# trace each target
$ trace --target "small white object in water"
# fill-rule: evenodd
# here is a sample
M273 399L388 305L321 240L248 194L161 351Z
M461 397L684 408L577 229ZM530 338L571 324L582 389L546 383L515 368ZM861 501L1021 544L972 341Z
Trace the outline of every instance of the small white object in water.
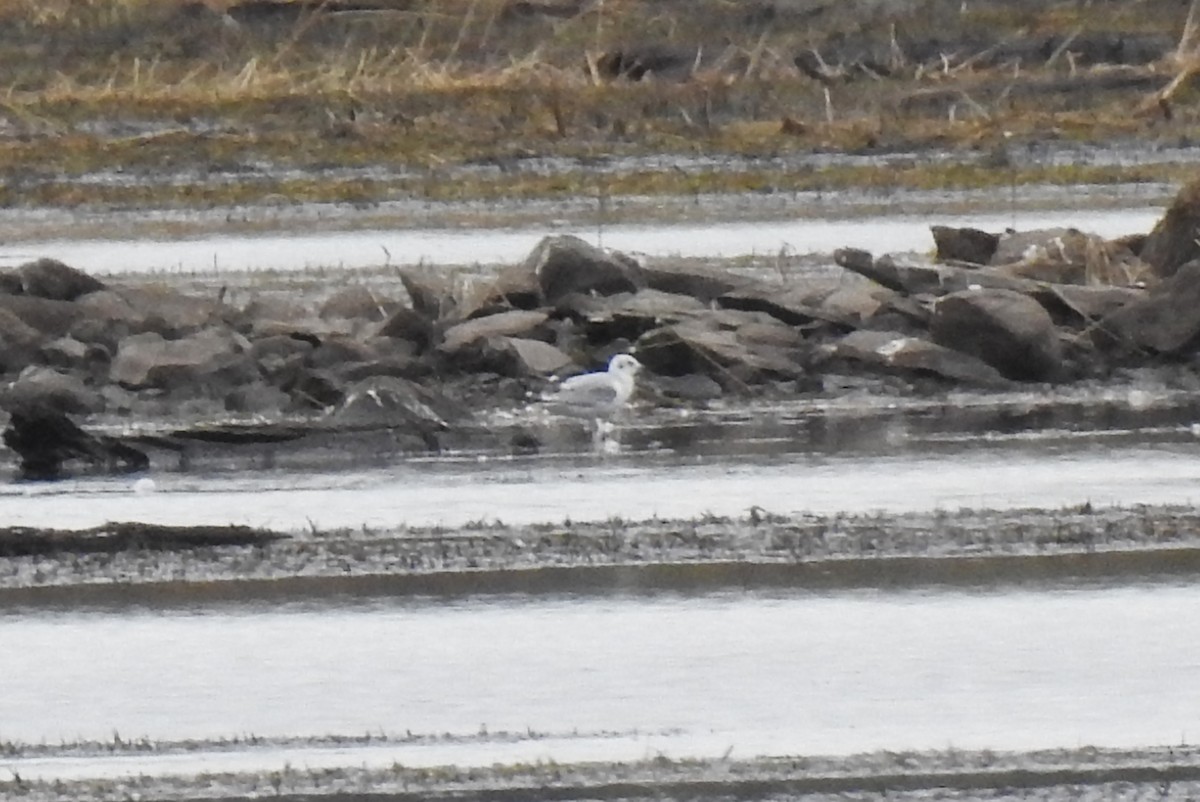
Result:
M141 477L134 482L132 486L133 492L141 494L142 493L148 493L156 490L156 484L152 478L148 477Z
M600 419L611 416L626 406L635 389L635 378L642 365L632 355L618 354L611 359L607 370L585 374L569 378L558 387L542 396L552 411L561 414Z

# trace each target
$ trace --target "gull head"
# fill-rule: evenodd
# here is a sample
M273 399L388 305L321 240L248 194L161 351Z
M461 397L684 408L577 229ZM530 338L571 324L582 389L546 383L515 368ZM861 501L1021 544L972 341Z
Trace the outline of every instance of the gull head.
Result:
M610 359L608 371L613 374L630 376L631 378L637 374L643 366L636 358L628 354L617 354Z

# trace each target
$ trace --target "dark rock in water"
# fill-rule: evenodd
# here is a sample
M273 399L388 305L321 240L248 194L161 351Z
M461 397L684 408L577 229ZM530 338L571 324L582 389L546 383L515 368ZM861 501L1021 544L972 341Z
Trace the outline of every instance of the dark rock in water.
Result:
M19 456L21 477L33 480L49 480L63 477L66 463L80 461L95 469L108 473L124 473L144 470L150 465L146 454L116 438L88 433L64 414L52 411L21 410L12 413L8 425L3 434L3 442Z
M17 268L24 294L53 300L72 301L84 295L106 289L106 285L97 279L79 270L54 259L43 258L23 265Z
M994 367L1007 378L1020 381L1050 381L1060 376L1063 365L1063 354L1058 332L1048 312L1036 301L1020 293L1001 289L980 289L953 293L937 300L929 330L934 342L975 357Z
M571 293L609 295L624 292L633 292L646 285L640 267L635 260L623 254L607 252L571 235L544 237L524 261L523 267L536 275L544 300L552 304Z
M936 248L936 260L941 261L956 261L982 265L989 264L996 251L999 239L998 235L972 228L960 228L934 225L931 229Z
M1197 235L1200 230L1200 178L1196 178L1184 185L1179 191L1164 215L1147 237L1139 253L1140 258L1160 277L1171 276L1185 264L1200 256L1200 247L1197 243Z
M974 357L920 338L894 332L860 330L846 335L833 347L832 356L894 371L930 373L952 381L993 388L1007 387L1010 383L996 369Z
M1182 266L1171 276L1149 290L1145 297L1131 302L1104 317L1094 331L1094 339L1106 344L1115 340L1141 349L1168 354L1186 352L1196 347L1200 330L1200 258Z

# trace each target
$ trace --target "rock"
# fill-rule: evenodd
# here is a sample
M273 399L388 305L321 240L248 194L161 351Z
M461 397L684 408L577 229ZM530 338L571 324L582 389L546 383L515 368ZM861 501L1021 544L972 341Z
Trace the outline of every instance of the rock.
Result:
M323 319L336 318L375 321L384 320L398 308L396 302L380 297L366 286L356 284L337 291L322 304L317 315Z
M972 228L958 228L934 225L931 229L936 249L935 259L940 262L955 261L981 265L990 264L996 251L999 239L998 235Z
M1009 230L999 235L992 259L987 263L994 266L1010 264L1023 261L1049 251L1062 251L1064 239L1081 233L1074 229L1063 227L1044 229L1036 229L1024 231Z
M291 405L291 397L280 389L263 381L256 381L233 388L224 398L224 406L227 411L241 414L262 415L273 415L283 412Z
M477 278L469 283L462 293L457 312L462 320L515 309L534 309L541 305L542 293L535 273L525 265L519 264L507 267L494 276Z
M1030 244L1021 259L999 265L991 269L993 274L1044 282L1081 285L1107 285L1126 286L1142 280L1148 273L1148 268L1126 246L1072 229L1062 229L1060 234L1037 244Z
M111 355L104 346L91 343L84 343L69 336L56 339L41 346L38 353L47 365L68 370L77 370L96 379L106 378L111 361Z
M440 449L437 433L450 429L449 418L462 417L455 405L438 392L406 379L393 376L375 376L354 384L347 389L343 402L333 411L331 418L340 425L351 425L357 427L386 428L396 433L407 433L419 438L426 448L435 451Z
M892 370L935 374L945 379L990 388L1001 388L1009 386L1009 382L994 368L980 360L956 350L941 346L924 339L894 332L860 330L846 335L834 347L833 356Z
M1000 289L956 292L939 299L934 307L930 328L931 337L935 343L975 357L997 369L1006 378L1021 381L1052 381L1061 374L1063 363L1062 347L1057 330L1048 312L1035 300L1016 292Z
M445 276L437 276L426 273L420 274L410 269L403 269L398 271L403 285L409 296L412 310L430 322L449 317L455 308L452 288Z
M1108 343L1115 339L1139 348L1166 354L1186 352L1195 347L1200 330L1200 258L1180 267L1168 278L1149 290L1146 295L1104 316L1094 331L1094 338L1102 343Z
M745 390L749 384L768 379L794 379L804 375L803 361L806 351L800 347L786 347L774 342L764 342L765 336L761 329L740 338L738 329L720 327L711 319L700 319L661 327L647 333L638 340L635 347L638 357L650 371L667 377L694 374L707 375L725 388L737 391Z
M1172 276L1185 264L1200 256L1200 247L1197 243L1197 233L1200 229L1200 178L1194 178L1181 188L1164 215L1147 237L1139 253L1140 257L1158 277Z
M609 295L624 292L633 292L646 284L636 261L625 255L600 249L573 235L560 235L543 238L524 261L523 268L536 276L544 301L552 304L571 293Z
M0 270L0 293L18 295L24 292L22 281L19 273L15 270L8 269L6 270Z
M776 287L760 287L732 292L723 295L716 301L721 308L744 311L763 312L782 322L792 326L804 326L819 322L831 323L844 328L853 328L856 322L849 316L833 308L825 308L818 303L812 303L806 291Z
M1058 284L1049 284L1032 295L1051 315L1057 325L1080 325L1089 326L1115 311L1146 296L1146 290L1131 287L1085 286Z
M692 318L707 312L708 308L704 303L690 296L645 289L632 293L620 293L605 297L597 297L574 294L560 299L557 311L572 319L582 319L588 341L594 342L631 341L657 326Z
M121 287L85 296L77 302L82 316L88 318L125 322L132 333L152 331L170 339L197 332L212 325L225 325L222 313L225 307L214 297L204 297L180 292L164 284L146 284L135 286Z
M901 262L886 254L875 259L868 252L855 249L839 249L834 255L837 264L872 280L886 288L908 295L939 295L978 287L1007 289L1026 293L1038 291L1039 287L1036 281L1000 274L993 268L968 269L951 265L915 264Z
M76 303L23 295L19 296L0 294L0 314L8 313L17 318L29 327L37 331L43 336L58 337L68 334L82 315L82 307Z
M758 283L751 280L739 278L727 271L694 267L681 267L669 265L660 265L648 266L643 265L640 271L647 288L669 294L690 296L705 304L710 304L718 298L730 293L751 288Z
M50 480L62 477L67 462L79 460L106 473L123 473L144 470L149 466L149 459L145 453L115 438L86 432L64 414L52 411L20 410L13 413L3 434L3 442L16 453L20 460L19 470L23 478L34 480Z
M251 358L267 376L283 369L287 366L297 364L305 360L314 350L316 346L308 339L282 334L258 338L252 341L249 354Z
M527 335L548 321L549 315L543 311L514 310L470 320L452 326L445 331L442 343L438 346L438 350L447 353L453 353L478 340L499 337L510 337Z
M71 414L89 414L103 411L105 407L104 399L98 391L86 385L79 376L43 366L30 366L21 372L17 379L6 387L0 395L0 406L11 412Z
M82 296L105 289L106 285L97 279L79 270L54 259L42 258L32 262L24 264L17 268L23 291L27 295L61 301L72 301Z
M166 340L154 331L128 336L121 341L110 369L110 380L128 387L155 387L171 389L186 385L196 385L217 379L217 374L230 369L239 370L249 378L257 378L257 370L246 356L250 344L225 330L209 329L178 340ZM218 383L228 383L223 379Z
M16 372L30 364L36 359L44 337L41 332L25 323L22 319L8 310L0 307L0 372Z
M553 345L542 341L522 338L508 337L503 340L513 351L519 362L521 375L534 376L543 376L560 372L575 365L571 357Z
M653 380L654 386L663 397L691 403L710 401L720 398L723 394L722 386L709 376L704 374L689 374L681 376L655 376Z
M913 265L898 263L892 258L886 255L876 259L868 251L847 248L835 251L834 258L838 265L861 275L888 289L907 294L940 294L944 291L943 284L943 269L934 265Z
M403 340L412 344L418 353L427 350L433 341L435 328L432 320L410 308L401 307L396 309L377 331L377 335Z

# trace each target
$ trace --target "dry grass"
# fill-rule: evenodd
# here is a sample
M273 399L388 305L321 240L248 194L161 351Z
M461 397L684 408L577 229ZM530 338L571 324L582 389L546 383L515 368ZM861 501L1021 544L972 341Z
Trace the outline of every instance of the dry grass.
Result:
M861 151L936 147L989 149L1011 140L1169 140L1189 135L1200 116L1186 101L1193 93L1190 71L1171 88L1172 114L1131 115L1128 110L1165 87L1176 70L1166 63L1129 68L1152 87L1112 82L1100 68L1081 68L1071 58L1073 37L1099 29L1180 36L1186 11L1168 0L1121 3L971 3L925 0L905 16L857 13L856 4L762 3L721 0L541 0L549 11L523 14L512 0L378 0L374 11L312 14L295 1L270 18L256 18L231 0L0 0L0 159L0 177L7 179L3 203L35 202L39 188L104 168L135 175L164 169L202 176L280 166L307 169L352 165L441 171L472 163L504 164L530 156L606 157L640 153L773 154L820 149ZM892 76L858 74L823 85L796 67L795 55L839 37L882 49ZM1047 65L986 64L979 37L997 32L1062 31L1062 45ZM679 56L680 64L658 77L634 82L605 75L605 54L641 52L646 44ZM893 43L933 32L947 40L945 57L917 63ZM408 189L384 175L375 185L329 188L325 198L352 195L368 200ZM224 191L230 200L281 189L265 181ZM147 202L170 202L168 192L146 191ZM83 202L90 192L79 186L75 201L58 192L59 202ZM200 194L217 202L223 191L213 187ZM673 183L657 176L645 188Z

